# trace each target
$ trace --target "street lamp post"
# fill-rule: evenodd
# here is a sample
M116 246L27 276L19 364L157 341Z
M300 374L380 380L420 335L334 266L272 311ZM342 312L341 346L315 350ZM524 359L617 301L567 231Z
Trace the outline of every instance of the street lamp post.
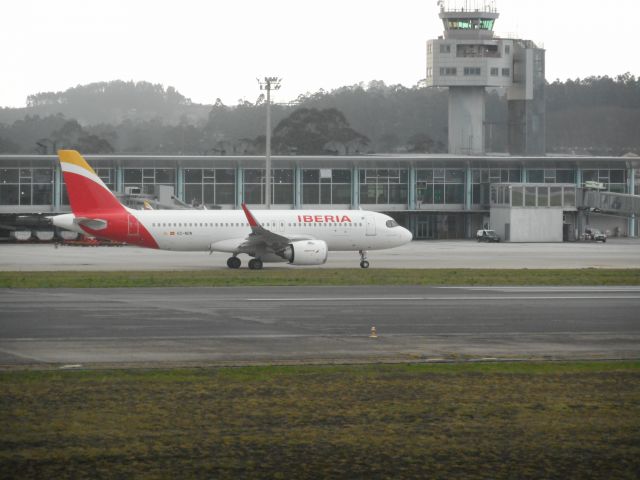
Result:
M271 118L270 105L271 107L270 93L272 89L276 90L280 89L281 78L276 77L264 77L264 80L257 79L261 90L266 90L266 151L265 186L266 206L267 210L271 208Z

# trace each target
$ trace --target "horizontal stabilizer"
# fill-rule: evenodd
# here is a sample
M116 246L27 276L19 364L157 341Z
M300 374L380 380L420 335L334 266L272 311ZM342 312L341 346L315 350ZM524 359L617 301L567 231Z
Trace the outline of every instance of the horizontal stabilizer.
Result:
M107 228L107 221L100 219L95 219L84 217L75 217L74 222L79 225L89 228L93 230L101 230Z

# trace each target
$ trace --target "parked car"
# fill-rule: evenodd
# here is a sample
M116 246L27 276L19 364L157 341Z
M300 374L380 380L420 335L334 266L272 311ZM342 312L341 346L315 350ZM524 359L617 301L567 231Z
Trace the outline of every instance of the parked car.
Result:
M476 238L478 242L500 242L500 238L494 230L482 229L477 231Z
M607 238L606 234L597 229L590 229L588 227L585 231L585 240L598 241L606 242Z

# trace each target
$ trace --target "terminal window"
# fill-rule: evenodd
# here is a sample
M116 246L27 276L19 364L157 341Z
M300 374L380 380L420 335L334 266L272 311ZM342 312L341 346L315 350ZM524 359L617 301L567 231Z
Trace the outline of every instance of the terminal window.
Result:
M502 68L502 76L506 77L510 76L510 68Z
M53 197L53 169L50 167L46 168L8 168L0 169L0 204L5 205L51 205Z
M455 67L440 67L440 75L443 76L456 76L457 74L457 68Z
M406 204L408 201L408 169L364 169L360 171L360 203L365 204Z
M416 170L416 189L417 195L416 200L422 204L426 205L431 204L464 204L464 193L465 169L452 169L434 168L432 169L420 169Z
M271 195L273 204L293 204L293 169L272 169L272 184ZM265 197L265 169L246 169L244 172L244 199L245 203L258 204L264 203Z
M235 204L235 183L236 177L234 169L218 169L186 168L184 171L184 200L189 203L214 205Z
M628 188L627 185L626 173L624 169L589 169L583 171L582 178L582 182L590 181L594 181L602 183L608 191L620 193L627 193Z
M491 77L492 76L498 76L499 74L499 69L496 67L492 67L490 70Z
M464 75L467 76L477 76L481 75L481 68L479 67L465 67L464 70Z
M154 185L162 185L175 186L175 179L176 177L174 168L125 168L123 171L124 187L136 187L140 188L141 192L145 194L154 194Z
M302 169L302 202L309 205L320 204L351 204L351 170L347 169Z
M440 44L440 53L443 54L447 54L451 52L451 45L449 44Z
M472 169L472 178L471 182L472 194L472 204L487 206L489 205L489 188L491 183L508 183L521 182L521 172L519 168L484 168L480 169Z

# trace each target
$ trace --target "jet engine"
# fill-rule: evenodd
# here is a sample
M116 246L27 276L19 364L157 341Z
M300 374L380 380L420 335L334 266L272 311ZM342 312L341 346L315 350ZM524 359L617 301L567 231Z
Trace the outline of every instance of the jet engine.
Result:
M320 265L326 262L328 255L328 248L326 242L319 240L304 240L292 242L282 251L281 256L291 264L296 265Z

